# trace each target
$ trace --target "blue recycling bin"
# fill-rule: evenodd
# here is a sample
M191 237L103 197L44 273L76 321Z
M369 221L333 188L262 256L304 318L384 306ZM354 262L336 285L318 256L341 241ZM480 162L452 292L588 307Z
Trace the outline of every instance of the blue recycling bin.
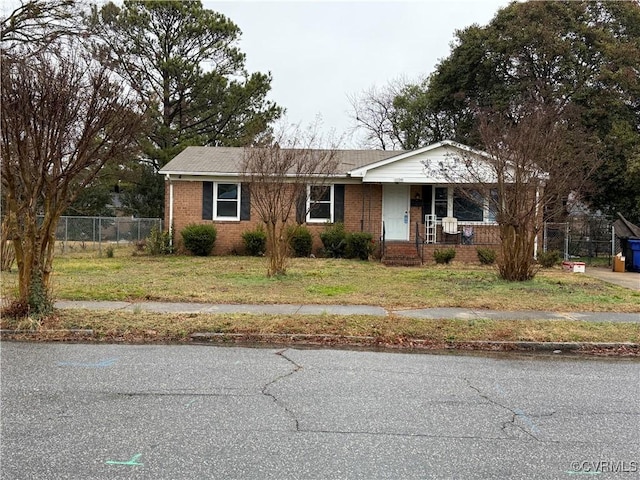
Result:
M634 239L629 238L628 241L629 247L631 251L632 255L631 262L631 270L638 272L640 272L640 238Z

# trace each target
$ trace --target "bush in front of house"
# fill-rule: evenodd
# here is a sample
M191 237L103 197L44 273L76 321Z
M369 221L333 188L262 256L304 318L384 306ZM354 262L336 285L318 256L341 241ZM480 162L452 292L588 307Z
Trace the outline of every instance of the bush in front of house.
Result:
M245 231L242 235L244 246L247 253L252 256L262 256L266 253L266 249L267 239L266 233L262 227L258 226L255 230L249 231Z
M562 258L560 253L557 249L545 252L538 252L537 258L537 262L544 268L550 268L556 265L560 264Z
M289 244L294 257L309 257L312 252L313 238L309 229L302 225L291 226L289 232Z
M164 255L170 254L173 250L172 246L173 242L169 231L164 232L156 225L151 228L149 236L144 243L149 254L153 256Z
M217 234L217 230L213 225L195 224L189 224L181 232L185 248L194 255L199 256L206 256L210 254L214 246Z
M453 248L448 248L444 249L436 249L433 254L435 262L438 264L449 264L454 258L456 254L456 250Z
M482 247L478 247L477 250L477 255L479 262L483 265L492 265L495 263L497 255L495 250L490 248Z
M348 258L357 258L361 260L368 260L374 249L373 235L366 232L355 232L347 235L345 241L346 245L345 254Z
M322 242L324 249L326 255L333 258L339 258L344 257L346 246L346 233L343 222L328 225L324 231L320 233L320 238Z

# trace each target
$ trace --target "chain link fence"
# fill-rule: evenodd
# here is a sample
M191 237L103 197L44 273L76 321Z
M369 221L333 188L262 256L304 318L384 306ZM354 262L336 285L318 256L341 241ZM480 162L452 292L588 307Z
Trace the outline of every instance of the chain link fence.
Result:
M104 244L133 244L144 241L148 237L154 227L162 230L162 220L158 218L103 217L82 217L62 216L56 230L56 240L59 244L61 253L71 250L86 249L101 249Z
M612 222L604 216L598 216L581 215L570 217L565 223L554 223L548 222L544 224L543 241L543 251L559 251L565 260L576 258L590 260L601 259L606 260L607 264L611 266L611 258L620 248L619 241L615 236Z

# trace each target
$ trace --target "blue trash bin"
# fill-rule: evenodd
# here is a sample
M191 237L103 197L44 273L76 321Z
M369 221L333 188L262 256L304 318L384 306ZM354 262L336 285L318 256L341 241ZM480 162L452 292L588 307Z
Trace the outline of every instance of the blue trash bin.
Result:
M632 239L628 239L629 247L631 251L632 255L631 262L631 270L638 272L640 272L640 239L636 238L637 239ZM626 260L629 261L629 259Z

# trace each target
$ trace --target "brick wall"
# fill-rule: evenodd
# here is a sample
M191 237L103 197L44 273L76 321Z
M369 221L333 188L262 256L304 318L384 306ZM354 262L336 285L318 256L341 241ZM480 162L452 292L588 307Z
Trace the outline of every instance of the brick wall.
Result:
M477 253L477 249L479 245L458 245L444 244L429 244L424 246L423 252L424 264L427 265L431 265L435 264L434 255L434 250L439 249L454 248L456 252L455 257L453 261L456 262L474 264L479 264ZM499 246L491 246L492 249L499 255Z
M202 219L202 182L173 180L174 196L174 229L176 246L179 250L182 246L180 231L187 225L192 223L213 224L217 229L217 237L213 254L220 255L243 252L242 232L256 229L261 223L255 210L251 208L251 221L214 221ZM346 230L354 232L364 231L372 234L376 244L381 235L382 217L382 185L360 184L347 184L345 188L345 203L344 222ZM495 231L495 227L480 226L476 227L476 237L473 245L467 247L460 245L454 246L457 250L456 261L464 261L477 262L476 248L481 242L483 229L491 229ZM415 223L419 222L420 234L424 236L424 227L421 207L410 207L410 242L415 242ZM322 246L319 234L324 230L325 224L312 224L306 224L314 238L314 252L320 250ZM169 225L169 189L167 181L165 185L166 192L165 225ZM412 186L411 191L412 198L420 192L421 186ZM425 255L425 261L431 261L433 257L431 253Z
M174 180L173 185L174 207L174 222L175 242L178 249L182 249L182 240L179 232L186 226L191 223L216 225L217 231L217 237L213 253L215 255L223 255L233 253L239 253L243 251L242 232L256 229L261 223L255 210L251 208L251 221L214 221L202 219L202 182ZM378 239L381 231L382 201L382 187L378 185L345 185L345 217L344 221L347 231L365 231L373 234L374 238ZM321 250L322 244L319 235L324 229L326 224L306 224L314 238L314 251ZM165 225L169 225L169 182L165 183L165 196L167 204L165 208Z

